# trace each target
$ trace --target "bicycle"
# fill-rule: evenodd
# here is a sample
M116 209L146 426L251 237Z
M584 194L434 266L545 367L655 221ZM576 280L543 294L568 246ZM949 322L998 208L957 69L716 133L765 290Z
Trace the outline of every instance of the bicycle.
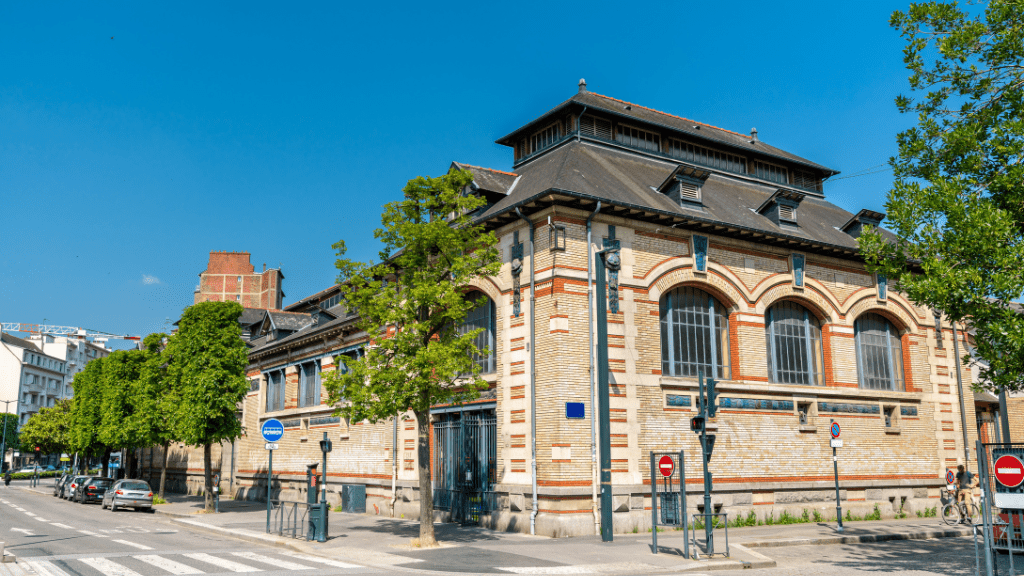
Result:
M948 525L954 525L964 523L969 524L973 524L975 519L980 517L980 510L976 504L972 502L968 505L966 501L960 502L958 497L961 491L958 488L951 492L947 489L943 489L943 500L949 499L950 501L942 508L941 515L942 521Z

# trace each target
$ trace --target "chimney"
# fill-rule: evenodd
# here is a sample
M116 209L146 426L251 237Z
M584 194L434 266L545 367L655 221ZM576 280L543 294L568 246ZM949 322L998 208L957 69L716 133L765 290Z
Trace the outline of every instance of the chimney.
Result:
M586 93L587 91L587 87L586 82L584 78L580 78L578 85L579 89L579 93Z
M758 132L755 126L754 128L752 128L750 133L751 137L751 143L758 142Z
M265 274L266 270L266 263L263 263L263 271Z

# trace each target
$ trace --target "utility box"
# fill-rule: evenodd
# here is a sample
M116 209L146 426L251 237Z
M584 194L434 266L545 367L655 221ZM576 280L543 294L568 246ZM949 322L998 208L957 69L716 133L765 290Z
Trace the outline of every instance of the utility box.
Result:
M342 511L348 513L366 513L366 486L354 484L342 484Z
M307 540L311 541L314 540L321 542L325 542L328 537L328 532L329 508L326 503L322 503L315 505L308 506L309 520L309 524L307 534Z
M317 474L317 468L318 464L314 463L314 464L307 465L307 504L315 504L319 502L319 493L320 489L319 478Z

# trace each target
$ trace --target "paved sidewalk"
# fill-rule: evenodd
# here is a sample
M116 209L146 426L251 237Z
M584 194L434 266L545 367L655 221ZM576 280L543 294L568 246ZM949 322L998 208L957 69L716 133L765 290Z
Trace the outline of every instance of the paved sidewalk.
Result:
M329 542L319 543L266 534L266 504L257 502L221 501L222 514L196 514L203 506L199 497L171 496L169 504L158 506L158 513L174 516L176 520L198 528L228 533L255 541L272 542L308 552L375 566L421 571L463 573L581 573L622 574L699 571L775 567L770 550L774 547L857 543L966 536L971 532L969 527L948 527L935 518L848 523L842 534L837 533L835 524L803 524L734 528L729 530L732 558L689 560L682 556L684 541L682 532L666 529L658 535L659 554L652 554L651 533L616 535L613 543L604 543L596 536L555 539L437 523L435 530L444 548L428 550L413 548L409 542L418 536L418 522L361 514L330 513ZM724 548L724 534L720 531L715 534L717 547Z

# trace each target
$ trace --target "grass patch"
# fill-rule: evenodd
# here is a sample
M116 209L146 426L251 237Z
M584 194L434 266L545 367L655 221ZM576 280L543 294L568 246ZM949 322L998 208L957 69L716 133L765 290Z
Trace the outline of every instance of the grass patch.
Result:
M156 505L163 504L167 504L167 501L158 494L154 494L153 499L153 504Z
M875 504L872 512L864 517L864 520L874 521L881 520L881 514L879 508L877 504Z
M815 510L813 512L813 520L815 523L819 523L823 522L823 517L822 515L819 511Z
M732 520L729 521L729 527L738 528L738 527L757 526L757 517L755 512L751 510L746 517L738 516Z

